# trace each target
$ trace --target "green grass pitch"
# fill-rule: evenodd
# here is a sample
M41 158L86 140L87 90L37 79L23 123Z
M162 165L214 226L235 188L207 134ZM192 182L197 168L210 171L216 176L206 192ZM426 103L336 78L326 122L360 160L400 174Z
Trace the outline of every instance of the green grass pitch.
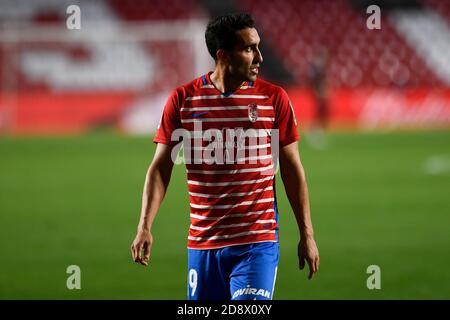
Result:
M184 166L175 166L168 192L155 222L153 231L154 243L149 267L145 268L132 262L129 247L134 237L138 218L145 172L155 149L150 137L127 137L106 133L80 137L34 138L0 137L0 299L186 299L187 234L189 223L189 209ZM321 266L316 278L308 282L307 271L298 271L296 251L298 231L279 176L277 181L279 209L281 256L274 299L450 299L450 131L394 133L336 133L328 136L328 148L321 150L311 148L306 138L300 141L300 149L308 180L315 233L321 256ZM66 285L66 267L77 264L81 269L81 290L67 290ZM369 290L366 286L368 265L378 265L381 269L381 290Z

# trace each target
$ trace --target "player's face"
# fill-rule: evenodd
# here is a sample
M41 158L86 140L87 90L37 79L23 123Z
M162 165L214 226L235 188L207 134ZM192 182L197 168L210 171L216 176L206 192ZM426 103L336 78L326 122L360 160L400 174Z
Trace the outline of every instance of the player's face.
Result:
M240 39L237 46L230 52L229 59L229 72L235 77L243 81L255 81L259 71L259 68L263 60L262 55L259 49L260 38L255 28L247 28L238 31L237 34Z

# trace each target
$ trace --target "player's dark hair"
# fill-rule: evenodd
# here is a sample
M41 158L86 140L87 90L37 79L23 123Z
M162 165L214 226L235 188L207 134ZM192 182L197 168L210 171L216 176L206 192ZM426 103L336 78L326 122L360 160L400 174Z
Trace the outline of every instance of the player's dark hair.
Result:
M216 54L219 49L228 50L232 49L238 42L238 38L236 34L237 31L247 28L254 28L255 23L251 15L244 13L231 13L233 14L222 15L210 20L207 26L205 34L206 45L211 56L216 60L218 60Z

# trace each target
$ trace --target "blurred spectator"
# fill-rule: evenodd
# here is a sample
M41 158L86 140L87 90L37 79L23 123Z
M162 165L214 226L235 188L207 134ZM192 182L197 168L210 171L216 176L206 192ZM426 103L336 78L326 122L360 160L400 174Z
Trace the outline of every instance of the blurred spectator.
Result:
M310 66L309 73L309 84L312 90L314 97L316 110L315 113L315 120L312 127L321 128L322 130L326 130L328 123L329 110L327 92L327 76L326 71L329 54L327 48L321 48L318 54L314 57Z

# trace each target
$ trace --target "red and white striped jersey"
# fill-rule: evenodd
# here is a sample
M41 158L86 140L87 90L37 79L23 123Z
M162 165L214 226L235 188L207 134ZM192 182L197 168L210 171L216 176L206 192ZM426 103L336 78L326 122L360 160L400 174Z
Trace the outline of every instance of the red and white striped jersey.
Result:
M179 135L184 137L184 149L190 205L190 218L191 222L188 239L188 248L197 249L210 249L242 244L270 241L278 241L278 216L275 193L274 163L272 157L275 142L279 148L298 140L295 116L287 94L283 89L259 78L254 82L244 82L238 90L228 94L224 94L214 87L210 79L211 72L174 90L165 107L154 141L173 146L179 143Z

